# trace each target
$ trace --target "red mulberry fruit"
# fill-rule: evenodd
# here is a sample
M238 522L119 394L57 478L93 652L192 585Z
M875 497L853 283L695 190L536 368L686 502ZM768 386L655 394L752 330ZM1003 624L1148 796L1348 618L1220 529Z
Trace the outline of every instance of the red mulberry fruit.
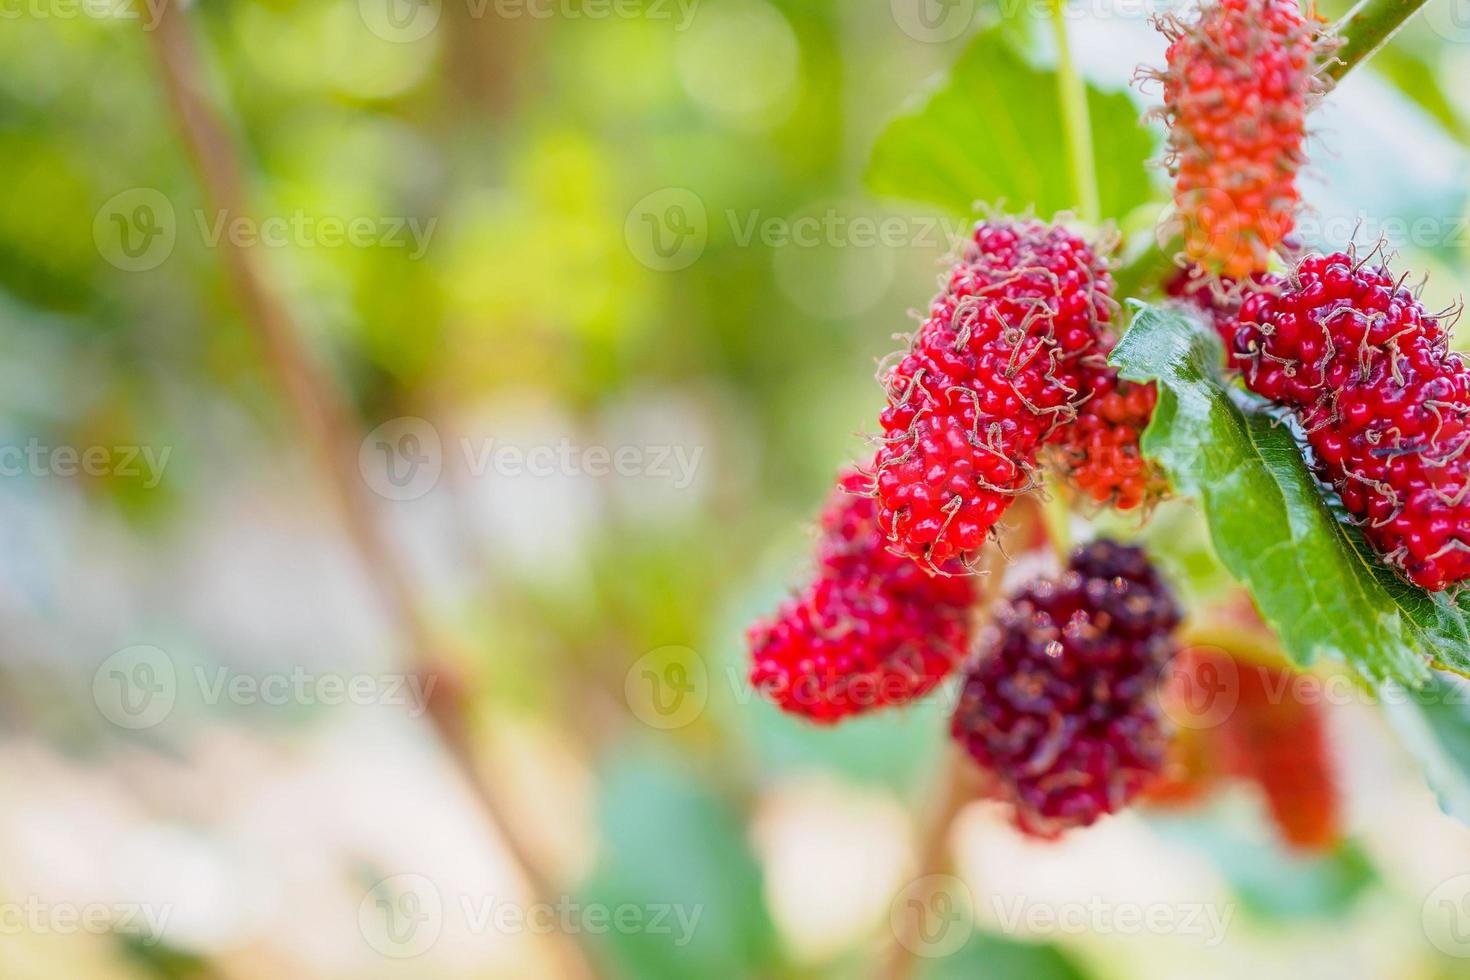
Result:
M1182 222L1186 258L1216 275L1240 278L1267 268L1269 257L1291 231L1299 202L1296 175L1304 159L1305 113L1318 88L1316 70L1320 56L1315 28L1304 17L1296 0L1220 0L1205 4L1193 23L1166 16L1158 23L1169 40L1166 71L1161 74L1171 167L1176 179L1174 198Z
M1107 268L1084 242L1061 228L1034 221L981 222L902 360L884 378L889 403L881 418L883 440L875 462L879 524L897 549L931 567L974 556L1014 497L1028 489L1038 448L1059 426L1073 419L1084 394L1084 373L1107 353L1099 342L1114 305Z
M951 731L980 765L995 774L1001 796L1014 805L1017 825L1031 835L1054 838L1069 828L1087 826L1127 805L1162 770L1168 733L1156 698L1162 673L1176 648L1172 634L1181 617L1174 599L1140 549L1100 540L1077 551L1063 576L1031 587L1000 608L984 651L967 676Z
M750 676L753 686L787 711L826 723L881 707L908 703L930 691L958 665L968 645L975 579L961 575L934 574L905 557L890 552L875 520L876 505L870 494L871 478L856 471L845 472L822 517L816 579L797 596L783 603L773 618L759 622L747 632L753 660Z
M1253 391L1295 410L1310 443L1315 471L1336 489L1346 510L1362 525L1366 538L1387 563L1423 589L1440 591L1470 576L1470 369L1448 346L1448 332L1438 317L1427 313L1414 294L1386 270L1338 253L1306 257L1290 278L1273 277L1245 300L1229 346L1232 359Z

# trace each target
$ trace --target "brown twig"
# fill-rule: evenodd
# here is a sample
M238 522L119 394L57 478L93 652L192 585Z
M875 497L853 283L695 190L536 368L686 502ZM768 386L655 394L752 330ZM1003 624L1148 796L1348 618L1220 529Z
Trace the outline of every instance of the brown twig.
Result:
M917 840L917 881L946 873L950 864L950 841L955 821L967 802L982 797L987 778L959 747L947 744L947 757L935 796L931 800ZM990 618L989 602L995 597L1009 554L1024 551L1032 543L1037 526L1044 526L1041 505L1034 497L1020 498L1010 512L1017 517L1013 525L984 551L981 594L976 606L973 631L978 634ZM893 924L896 930L892 945L874 973L874 980L909 980L918 966L914 950L922 945L912 933L918 922L906 916Z
M975 796L972 787L974 781L973 766L957 746L948 746L947 759L939 783L938 791L922 824L918 844L917 881L946 873L950 861L949 846L954 823L966 803ZM920 938L914 933L919 923L913 917L901 917L892 923L896 931L893 943L875 972L875 980L910 980L919 964L913 951L922 945Z
M508 820L504 806L477 763L464 687L455 683L451 663L422 609L354 468L361 431L335 382L316 367L303 346L293 317L261 268L258 254L224 236L219 243L225 270L242 307L244 323L257 337L264 357L292 412L307 434L314 460L331 492L358 558L403 634L417 671L435 681L427 715L454 765L476 797L495 835L507 846L539 902L548 902L557 893L552 878ZM212 211L237 216L248 214L244 177L234 138L202 88L198 54L190 25L174 4L166 4L150 37L168 102L208 204ZM563 976L583 978L597 977L590 952L577 944L576 937L557 933Z

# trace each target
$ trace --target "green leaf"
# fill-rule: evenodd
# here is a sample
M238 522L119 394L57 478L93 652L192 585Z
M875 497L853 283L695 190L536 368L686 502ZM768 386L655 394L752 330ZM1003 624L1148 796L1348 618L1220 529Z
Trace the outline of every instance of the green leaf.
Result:
M1050 943L1023 942L999 935L977 931L962 949L950 956L931 961L921 974L922 980L1086 980L1087 974L1060 947Z
M1039 980L1086 980L1087 974L1056 944L1023 942L991 933L976 932L964 948L951 956L933 961L922 974L923 980Z
M1335 511L1309 472L1291 427L1262 401L1224 382L1220 342L1209 327L1177 312L1136 304L1135 317L1110 359L1126 379L1159 382L1159 403L1141 444L1145 453L1163 466L1178 493L1196 498L1204 512L1213 544L1224 566L1249 589L1263 618L1275 629L1291 659L1304 667L1323 655L1346 663L1375 686L1390 680L1415 688L1429 676L1429 662L1462 672L1470 668L1470 595L1457 604L1444 593L1430 594L1406 584L1376 560L1360 533Z
M1387 80L1440 124L1446 132L1462 143L1470 141L1470 133L1455 106L1447 96L1439 82L1440 75L1432 61L1436 61L1438 52L1432 48L1416 53L1399 44L1382 46L1374 55L1370 63L1377 73Z
M753 977L772 975L779 961L774 927L764 905L762 871L748 843L741 815L709 788L699 774L684 767L675 756L657 751L623 751L616 754L601 776L600 820L603 834L602 859L584 891L588 913L641 916L633 926L608 928L599 937L620 974L629 978L691 976Z
M1281 848L1240 848L1221 863L1221 867L1248 911L1265 921L1278 922L1294 919L1336 919L1348 913L1361 895L1380 879L1367 853L1354 841L1346 841L1330 854L1316 857L1297 856Z
M1028 62L999 28L977 34L950 72L919 106L891 122L876 142L865 181L874 193L937 204L964 216L972 215L978 201L1020 210L1029 207L1042 216L1078 206L1072 195L1055 71ZM1087 87L1102 217L1118 219L1151 196L1147 161L1153 152L1153 138L1139 123L1140 112L1127 94Z
M1470 690L1462 680L1438 673L1424 688L1407 697L1387 697L1383 699L1385 712L1404 745L1417 761L1443 812L1470 825Z
M1263 815L1251 811L1247 820L1240 820L1239 799L1226 799L1197 814L1151 814L1148 822L1162 838L1190 846L1208 857L1227 882L1246 913L1267 922L1337 919L1349 912L1364 893L1380 879L1368 855L1353 840L1344 841L1332 852L1319 855L1297 854L1271 836L1262 837L1243 828L1260 828Z

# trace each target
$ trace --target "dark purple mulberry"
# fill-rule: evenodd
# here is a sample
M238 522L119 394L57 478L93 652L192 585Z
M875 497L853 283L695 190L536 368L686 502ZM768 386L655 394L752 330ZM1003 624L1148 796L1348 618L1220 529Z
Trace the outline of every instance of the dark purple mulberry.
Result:
M1156 699L1162 671L1177 650L1172 634L1181 614L1171 594L1141 550L1102 539L1079 550L1060 579L1039 581L1000 607L979 658L967 676L951 731L981 766L994 773L999 796L1014 805L1016 824L1028 834L1050 838L1124 808L1162 770L1168 731Z

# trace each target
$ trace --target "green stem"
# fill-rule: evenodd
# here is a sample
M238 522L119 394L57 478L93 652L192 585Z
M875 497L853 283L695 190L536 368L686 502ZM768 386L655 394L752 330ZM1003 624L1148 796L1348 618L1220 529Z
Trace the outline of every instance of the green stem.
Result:
M1046 493L1041 506L1041 517L1050 543L1061 565L1065 568L1071 555L1072 546L1071 531L1071 510L1065 498L1063 489L1055 479L1048 477L1046 483Z
M1100 219L1100 205L1087 96L1085 84L1077 72L1070 53L1065 7L1067 0L1050 0L1052 24L1057 46L1057 79L1073 189L1080 219L1095 225Z
M1341 46L1323 72L1324 76L1335 82L1366 60L1389 40L1414 12L1429 0L1362 0L1338 21L1327 35L1341 39ZM1172 257L1184 249L1184 241L1177 237L1161 247L1154 246L1145 250L1116 272L1121 295L1136 295L1141 289L1165 275L1174 267Z
M1343 38L1343 45L1336 54L1336 59L1327 67L1325 75L1335 81L1382 47L1427 0L1362 0L1333 27L1332 35Z

